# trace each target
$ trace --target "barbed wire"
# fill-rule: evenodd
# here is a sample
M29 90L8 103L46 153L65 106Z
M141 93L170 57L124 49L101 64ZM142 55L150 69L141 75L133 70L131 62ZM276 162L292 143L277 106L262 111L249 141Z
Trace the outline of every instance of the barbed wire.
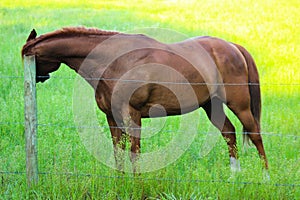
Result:
M0 78L3 79L11 79L9 78L14 79L22 79L20 78L24 79L24 76L16 76L4 75L0 75Z
M40 172L37 174L42 175L54 175L58 176L87 177L94 177L102 179L116 179L146 181L161 181L166 182L187 183L216 183L227 184L248 185L266 185L278 187L300 187L300 184L288 183L273 183L269 181L260 182L244 181L234 181L218 179L209 180L199 179L180 179L168 177L164 178L155 177L153 178L148 178L136 176L113 176L96 174L88 173L83 173L63 172ZM27 172L19 171L0 171L0 174L8 174L21 175L25 175L26 173Z
M135 79L129 79L111 78L85 78L85 80L98 81L115 81L127 83L143 83L162 84L166 84L185 85L215 85L234 86L241 86L250 85L269 86L300 86L300 83L263 83L265 82L257 83L218 83L192 82L193 83L187 82L181 82L161 81L150 81L139 79L141 80ZM22 76L12 76L0 75L0 79L11 79L9 78L16 79L24 79L24 77ZM51 78L58 79L63 79L74 80L77 79L73 77L55 76L51 76ZM50 78L47 76L36 76L39 78Z
M138 129L142 131L156 131L159 129L155 128L147 127L135 128L124 126L114 126L102 125L104 126L96 125L79 125L81 126L71 125L56 124L50 123L38 123L37 126L44 127L57 127L65 129L107 129L105 130L114 129L120 129L124 130L133 129L133 130ZM253 134L257 134L269 136L283 137L287 137L300 138L300 135L292 134L279 133L269 132L262 132L258 133L250 133ZM160 128L159 132L164 133L183 133L188 135L190 133L183 130L165 130L162 128ZM0 125L25 125L25 122L0 122ZM214 134L219 136L220 132L210 132L200 131L196 133L198 134L205 135L212 135ZM224 132L222 133L229 134L237 134L240 132ZM245 134L250 134L246 132Z

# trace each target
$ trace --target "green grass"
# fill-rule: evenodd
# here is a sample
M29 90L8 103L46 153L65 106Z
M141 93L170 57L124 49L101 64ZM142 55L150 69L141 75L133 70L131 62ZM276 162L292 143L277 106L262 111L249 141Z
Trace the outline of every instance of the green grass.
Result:
M299 127L300 93L299 87L300 83L299 62L300 48L299 5L298 1L270 1L254 2L249 0L231 1L210 0L199 3L195 1L132 1L96 3L89 1L48 1L40 2L32 0L28 1L9 1L3 0L0 4L0 124L0 199L174 199L300 199L300 193L300 134ZM29 190L26 185L25 164L23 113L23 71L20 54L20 50L32 28L41 34L67 26L77 26L79 25L109 30L130 31L147 27L172 29L191 37L199 35L213 35L242 45L248 49L254 57L259 69L262 85L263 110L262 129L264 142L270 164L271 182L263 182L260 162L255 149L251 148L241 154L240 159L243 171L232 178L228 165L227 148L222 138L218 137L217 145L203 158L199 158L199 151L205 140L206 135L198 134L190 147L177 161L160 170L143 174L136 178L129 174L121 174L104 165L88 152L82 143L74 126L72 102L74 79L65 79L53 78L43 84L37 84L39 130L38 143L39 168L40 169L39 184ZM142 151L147 152L165 145L172 137L171 133L159 134L150 139L142 140ZM55 76L76 77L72 71L63 65L59 71L55 72ZM180 121L179 117L167 119L165 130L174 129ZM203 116L198 128L201 133L211 130L208 121ZM242 127L230 112L230 117L240 133ZM100 125L105 126L106 122L102 113L97 111ZM238 148L242 149L241 134L238 134ZM201 110L199 115L205 114Z

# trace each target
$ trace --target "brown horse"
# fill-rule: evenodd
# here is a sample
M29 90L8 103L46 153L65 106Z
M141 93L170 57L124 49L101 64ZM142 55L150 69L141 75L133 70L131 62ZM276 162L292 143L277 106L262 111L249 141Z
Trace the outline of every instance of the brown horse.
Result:
M211 121L221 132L229 148L230 163L233 170L239 170L236 142L235 128L225 114L222 105L226 104L242 123L245 135L254 143L267 169L268 164L260 132L261 101L258 72L254 61L250 54L242 46L212 37L197 37L179 43L169 44L164 44L144 35L138 34L127 34L82 28L66 28L36 37L35 29L31 32L22 50L22 56L34 55L36 58L37 82L43 82L49 78L49 73L56 71L62 62L82 76L94 88L97 105L106 115L109 124L115 151L116 166L122 171L124 160L119 158L118 153L120 148L124 150L125 146L121 138L126 134L130 136L131 148L131 161L135 169L135 163L140 152L141 118L157 117L183 114L202 107Z

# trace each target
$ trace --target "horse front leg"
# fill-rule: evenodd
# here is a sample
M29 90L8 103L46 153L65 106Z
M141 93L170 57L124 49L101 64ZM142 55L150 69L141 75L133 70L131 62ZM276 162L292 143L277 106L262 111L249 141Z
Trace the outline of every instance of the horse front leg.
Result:
M131 147L131 151L130 160L131 158L133 172L134 174L139 173L139 171L138 167L139 167L137 162L141 151L140 150L141 146L140 148L140 136L137 136L141 134L136 132L139 132L137 131L133 131L135 132L134 135L130 135Z
M114 154L116 165L117 170L125 172L124 171L124 164L125 160L124 155L126 144L126 136L124 132L122 130L120 126L119 128L113 117L111 117L107 116L107 119L109 126L112 138L114 149Z
M126 132L130 137L131 147L130 159L132 164L132 169L134 174L139 173L139 167L137 162L141 151L140 152L141 145L140 147L141 129L141 114L137 111L134 109L130 109L129 113L130 115L123 118Z

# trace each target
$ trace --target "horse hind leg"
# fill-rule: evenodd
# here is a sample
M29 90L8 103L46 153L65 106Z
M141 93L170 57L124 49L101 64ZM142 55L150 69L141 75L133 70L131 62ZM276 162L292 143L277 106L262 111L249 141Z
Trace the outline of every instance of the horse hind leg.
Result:
M224 112L223 106L223 102L216 98L214 98L208 102L204 105L202 106L206 113L208 117L214 126L219 129L228 146L229 149L230 163L231 170L234 172L239 171L241 170L237 152L236 139L235 129L234 127Z
M268 163L265 152L260 131L259 126L255 120L250 108L250 103L246 101L245 101L240 104L234 104L235 105L240 105L238 106L233 106L233 104L232 104L228 104L228 106L236 115L239 119L243 126L243 131L245 132L246 136L250 139L257 149L260 156L264 161L265 167L267 170L268 168Z

